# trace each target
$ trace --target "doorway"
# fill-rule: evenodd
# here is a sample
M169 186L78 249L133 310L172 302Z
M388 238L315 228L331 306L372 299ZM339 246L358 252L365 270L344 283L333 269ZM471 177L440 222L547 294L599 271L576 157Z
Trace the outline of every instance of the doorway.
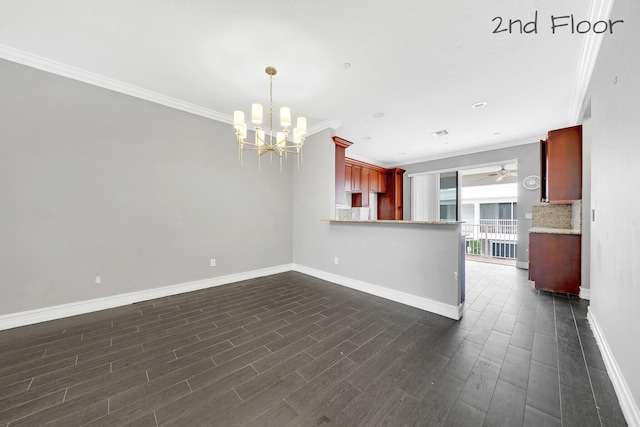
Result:
M462 231L465 236L466 254L467 259L472 260L512 265L516 264L518 248L517 221L517 194L518 190L517 161L512 161L461 170L460 207L462 226Z

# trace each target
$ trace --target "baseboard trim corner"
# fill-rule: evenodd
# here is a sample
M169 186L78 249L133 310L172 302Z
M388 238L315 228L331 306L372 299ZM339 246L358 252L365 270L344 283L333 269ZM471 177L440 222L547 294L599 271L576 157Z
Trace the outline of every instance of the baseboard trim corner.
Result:
M622 411L629 426L640 426L640 409L634 399L631 391L619 367L607 342L602 329L595 315L589 306L587 317L588 320L603 358L607 372L611 380L620 404Z
M123 306L144 301L223 285L293 270L293 264L285 264L278 266L270 267L201 280L117 295L31 310L4 315L0 315L0 330L4 330L22 326L88 313L101 310Z
M527 270L528 270L528 266L529 266L528 262L524 261L516 261L516 268Z
M579 297L582 299L589 300L590 300L590 288L586 288L580 287Z
M297 264L293 264L293 270L305 274L340 285L363 292L423 310L447 317L458 321L462 316L463 304L455 306L388 288L362 281Z

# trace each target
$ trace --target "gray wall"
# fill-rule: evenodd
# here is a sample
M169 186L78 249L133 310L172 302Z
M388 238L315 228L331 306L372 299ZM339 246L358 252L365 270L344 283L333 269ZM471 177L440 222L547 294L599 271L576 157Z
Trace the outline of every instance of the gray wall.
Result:
M433 171L459 169L477 165L517 159L518 163L518 182L521 183L523 178L529 175L540 175L539 140L529 144L441 159L398 166L406 170L404 177L404 219L410 219L411 211L411 201L410 174ZM539 200L539 190L531 191L525 189L519 184L517 197L518 207L517 211L518 215L518 256L517 260L520 267L528 265L528 230L531 226L531 219L525 219L525 213L531 213L533 205Z
M640 406L640 365L638 361L638 338L640 334L640 311L637 306L640 299L640 264L638 260L640 252L640 197L638 171L640 152L639 136L640 132L640 86L637 79L640 74L640 57L637 53L640 36L640 28L632 18L640 17L640 3L636 0L616 0L610 17L616 19L625 19L625 23L617 28L613 35L605 35L591 82L591 123L592 129L591 152L591 203L596 212L595 222L591 223L591 303L590 310L600 325L612 353L633 396L637 411Z
M277 163L264 165L258 174L254 157L246 156L244 169L238 162L234 133L231 126L2 60L0 64L0 315L136 291L292 263L292 183L290 166L281 174ZM210 268L209 259L216 258L218 267ZM94 284L99 274L103 284Z
M452 274L458 271L459 251L459 228L455 226L440 226L365 224L342 224L330 223L326 220L334 217L335 182L335 148L329 130L312 136L305 143L306 152L304 166L299 170L294 170L293 208L294 214L293 241L294 263L333 274L455 306L458 304L458 288ZM334 264L334 257L339 257L339 265Z

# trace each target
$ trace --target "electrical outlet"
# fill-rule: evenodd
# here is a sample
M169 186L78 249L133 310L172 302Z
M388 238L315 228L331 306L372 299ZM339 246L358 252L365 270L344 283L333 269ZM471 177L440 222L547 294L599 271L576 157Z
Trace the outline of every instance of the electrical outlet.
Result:
M100 276L96 276L95 281L96 284L101 284L101 278Z
M216 259L210 259L210 266L212 267L216 267Z
M596 214L596 210L594 209L596 208L592 209L592 222L595 222Z
M339 264L339 259L340 258L336 257L334 259L334 264L337 265Z

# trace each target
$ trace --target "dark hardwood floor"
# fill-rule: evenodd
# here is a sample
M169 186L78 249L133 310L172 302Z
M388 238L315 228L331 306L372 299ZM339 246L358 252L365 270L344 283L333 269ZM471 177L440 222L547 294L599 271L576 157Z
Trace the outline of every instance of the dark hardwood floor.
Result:
M404 425L497 426L612 426L626 424L586 317L587 301L536 291L527 283L526 272L507 266L467 262L467 301L463 319L458 322L292 272L0 332L0 426L157 426L325 426Z

